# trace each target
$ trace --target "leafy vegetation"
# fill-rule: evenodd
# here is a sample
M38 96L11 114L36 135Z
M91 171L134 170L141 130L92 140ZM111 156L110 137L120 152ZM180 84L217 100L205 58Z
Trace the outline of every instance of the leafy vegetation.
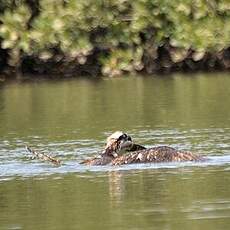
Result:
M33 72L50 72L69 73L82 71L88 73L110 75L118 75L124 72L144 71L150 73L158 71L187 70L218 68L230 68L230 62L230 5L229 0L139 0L135 1L125 0L86 0L31 0L0 0L0 27L1 49L7 53L4 57L8 66L14 69Z

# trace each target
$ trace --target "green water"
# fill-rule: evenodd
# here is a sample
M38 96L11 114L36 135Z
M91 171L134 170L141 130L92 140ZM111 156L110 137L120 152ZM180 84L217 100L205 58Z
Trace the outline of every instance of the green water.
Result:
M192 76L177 75L164 77L128 77L109 79L84 79L57 81L40 80L11 82L0 85L0 229L150 229L228 229L230 224L230 79L230 74L218 74L204 75L200 74ZM104 147L106 136L117 130L124 130L132 136L134 141L147 146L168 145L181 149L198 152L209 157L209 161L201 163L177 163L134 165L119 167L106 166L102 167L88 167L77 164L83 159L93 156ZM45 162L31 159L29 154L24 149L25 144L47 152L53 152L63 163L59 168Z

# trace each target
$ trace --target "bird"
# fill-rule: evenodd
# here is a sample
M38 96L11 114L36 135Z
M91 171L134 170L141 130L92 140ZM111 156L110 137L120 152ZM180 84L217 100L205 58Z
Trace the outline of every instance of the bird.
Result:
M167 146L159 146L155 147L147 148L141 145L134 143L129 135L121 131L116 131L111 135L107 138L107 142L105 147L102 153L96 157L81 162L81 164L90 165L120 165L138 163L147 163L174 162L197 161L202 161L206 158L198 154L187 151L178 150L174 148Z

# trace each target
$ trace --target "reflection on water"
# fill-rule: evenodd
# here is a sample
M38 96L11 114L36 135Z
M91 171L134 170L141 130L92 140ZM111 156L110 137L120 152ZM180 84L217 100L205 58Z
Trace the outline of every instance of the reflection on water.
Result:
M40 81L23 83L10 83L0 87L0 229L37 229L195 229L228 229L230 222L230 181L229 177L230 165L230 106L230 77L224 74L220 76L173 76L165 78L135 77L112 79L92 80L84 79L55 82ZM106 136L118 129L128 132L136 142L149 147L155 145L168 145L181 149L200 153L208 156L209 161L200 163L183 163L141 164L118 167L107 166L101 167L93 167L78 165L80 161L97 153L103 148ZM47 163L29 159L30 155L25 150L25 144L55 155L64 162L59 168Z
M229 87L230 80L228 76L215 77L211 77L183 78L176 76L169 78L133 78L111 79L96 81L92 81L83 79L76 81L29 83L19 84L12 84L5 86L2 90L2 100L5 106L0 119L1 124L0 129L0 134L2 138L11 135L20 130L20 137L37 136L42 136L47 138L48 142L62 138L65 134L65 139L92 138L100 139L104 138L104 133L119 129L134 130L142 130L159 128L167 128L171 129L180 127L186 130L215 127L220 128L229 128L229 107L227 106L230 102L229 91Z
M153 225L157 229L164 229L169 227L171 229L200 229L205 226L208 229L226 229L229 224L230 205L229 190L229 172L222 171L221 167L207 168L205 173L203 169L197 168L189 169L173 169L134 171L112 172L99 173L69 174L62 176L55 175L48 177L36 177L23 180L13 180L1 182L0 191L1 197L0 201L1 211L0 221L2 227L9 228L13 225L18 226L22 229L27 229L34 223L34 229L97 229L106 228L117 229L138 228L151 229Z

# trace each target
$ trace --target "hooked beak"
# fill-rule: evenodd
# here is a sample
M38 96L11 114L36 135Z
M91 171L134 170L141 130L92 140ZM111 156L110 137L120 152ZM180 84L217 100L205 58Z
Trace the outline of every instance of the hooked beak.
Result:
M109 155L114 157L115 158L122 154L123 153L131 149L133 145L133 142L130 140L123 141L123 140L121 141L114 141L110 143L107 143L107 145L103 152L104 155Z
M133 144L134 143L130 140L126 141L124 141L120 143L120 151L123 152L127 151L132 148Z

